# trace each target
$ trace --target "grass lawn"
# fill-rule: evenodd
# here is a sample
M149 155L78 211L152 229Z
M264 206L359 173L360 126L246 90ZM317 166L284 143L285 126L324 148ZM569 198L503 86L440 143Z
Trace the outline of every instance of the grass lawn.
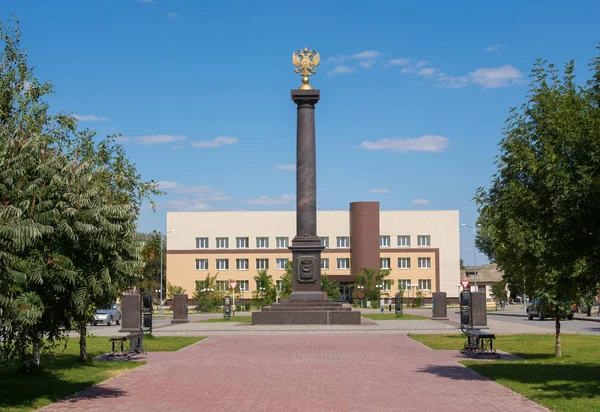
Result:
M557 411L600 411L600 336L582 335L562 335L562 358L554 358L554 335L507 335L497 337L494 346L499 349L523 357L524 361L462 361L461 363L481 374L547 407ZM410 337L434 349L460 349L466 339L460 335L410 335Z
M417 315L405 314L397 316L393 313L378 313L374 314L363 314L360 316L367 318L375 320L413 320L426 319L430 319L430 317L423 316Z
M220 318L201 320L194 322L195 323L204 323L225 322L251 322L253 317L249 316L233 316L229 318L231 319L225 319L221 317Z
M4 412L21 412L39 408L78 392L109 378L117 376L131 369L141 366L145 362L99 362L91 361L83 363L78 360L79 354L78 338L71 338L64 352L62 346L56 350L56 359L50 359L42 358L40 370L28 373L20 370L15 366L0 365L0 410ZM160 337L144 336L144 344L147 351L175 351L203 339L199 337ZM110 344L107 337L87 337L89 359L110 350Z

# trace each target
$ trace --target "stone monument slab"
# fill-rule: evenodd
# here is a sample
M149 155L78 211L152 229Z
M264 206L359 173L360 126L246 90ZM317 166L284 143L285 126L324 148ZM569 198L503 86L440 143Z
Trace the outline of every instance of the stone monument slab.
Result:
M185 323L189 323L188 314L188 294L174 294L173 311L173 317L171 321L172 324Z

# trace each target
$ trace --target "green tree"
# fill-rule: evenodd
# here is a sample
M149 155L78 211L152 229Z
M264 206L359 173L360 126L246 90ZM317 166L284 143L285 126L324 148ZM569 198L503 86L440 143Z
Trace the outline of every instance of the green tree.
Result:
M321 290L328 293L327 294L328 299L335 300L339 299L341 297L341 293L339 289L339 283L335 281L330 280L327 275L323 273L321 276Z
M116 144L113 137L98 140L93 132L78 129L74 119L66 114L49 115L49 106L42 98L53 91L50 83L41 84L35 79L20 45L20 33L17 29L0 23L0 87L0 172L2 176L0 188L0 354L5 359L17 359L35 367L39 366L40 353L66 337L69 330L76 329L80 334L80 358L87 360L86 325L97 306L104 306L133 284L140 265L139 246L135 238L135 224L142 201L159 192L154 182L143 182L134 165L130 163L122 147Z
M363 286L360 293L364 300L368 300L378 303L381 296L381 287L377 287L382 285L384 280L390 275L390 269L380 269L378 270L365 268L355 276L355 290L359 290L356 286ZM387 281L394 282L389 280Z
M507 285L506 281L504 278L501 282L493 284L491 287L491 296L496 299L496 300L501 302L505 302L508 300Z
M600 156L600 58L596 57L591 63L592 78L583 85L576 83L573 61L566 64L562 76L552 64L538 60L533 69L528 101L518 109L512 109L504 130L497 162L498 168L489 189L479 188L476 195L480 216L478 220L481 226L477 240L478 247L509 276L512 286L522 289L530 296L539 297L552 306L555 319L555 356L561 356L560 318L581 295L596 287L600 271L599 238L597 234L600 227L600 171L597 160Z
M155 230L148 235L141 250L141 257L144 263L138 283L138 288L142 291L150 292L151 293L160 288L161 255L162 256L163 270L163 275L166 271L166 254L164 248L164 242L161 242L161 233ZM166 283L166 276L163 276L163 283ZM161 252L161 247L163 248L162 253Z
M293 271L292 262L288 261L286 265L285 271L281 278L281 288L279 294L280 299L288 299L292 291L293 283Z
M167 297L169 298L173 298L175 294L182 294L186 293L186 289L181 286L174 285L169 282L167 284Z
M216 283L219 273L216 273L213 277L209 272L203 281L196 281L196 289L194 295L194 299L196 300L197 304L196 310L204 312L212 312L218 309L222 304L224 293L218 290L217 292Z
M254 278L258 289L252 292L252 302L255 307L260 308L264 306L269 306L275 301L276 297L276 290L272 276L268 274L267 270L262 270L257 272L257 274Z
M460 259L460 268L461 270L465 269L464 261L461 257Z

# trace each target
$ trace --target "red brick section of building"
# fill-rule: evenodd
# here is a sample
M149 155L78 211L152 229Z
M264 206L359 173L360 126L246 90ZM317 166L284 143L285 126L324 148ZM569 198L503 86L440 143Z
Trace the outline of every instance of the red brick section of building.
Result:
M379 202L354 202L350 204L350 249L351 274L355 275L361 272L365 268L377 270L380 268L380 225Z

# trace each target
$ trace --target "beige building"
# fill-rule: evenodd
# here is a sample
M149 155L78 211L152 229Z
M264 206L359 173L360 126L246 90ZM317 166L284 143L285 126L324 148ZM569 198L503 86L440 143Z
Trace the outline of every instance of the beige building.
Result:
M317 231L324 247L321 258L322 273L339 282L343 300L351 300L353 276L365 267L379 267L391 270L390 281L382 283L383 294L393 296L400 288L412 296L420 290L427 296L436 291L445 291L450 296L455 296L460 275L458 211L380 211L378 202L356 202L346 211L317 211ZM227 290L229 281L236 280L240 285L246 300L257 287L253 279L259 270L267 270L276 282L284 272L286 264L292 255L288 248L296 232L296 213L291 211L226 211L222 212L167 212L167 279L171 284L184 287L190 297L194 293L197 281L203 280L207 274L218 274L217 289Z

